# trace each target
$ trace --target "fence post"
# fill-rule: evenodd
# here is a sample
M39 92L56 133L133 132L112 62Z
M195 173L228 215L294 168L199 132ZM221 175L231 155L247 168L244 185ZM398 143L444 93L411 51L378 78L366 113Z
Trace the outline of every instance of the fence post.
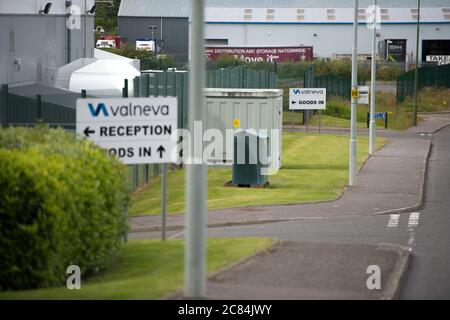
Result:
M124 86L122 92L122 96L124 97L128 97L128 79L125 79L124 82Z
M385 112L385 128L387 131L388 127L388 116L389 112Z
M0 95L0 127L7 126L8 124L8 94L9 89L7 84L3 84L1 88Z
M140 76L139 78L138 76L133 79L133 96L135 97L139 97L140 95Z

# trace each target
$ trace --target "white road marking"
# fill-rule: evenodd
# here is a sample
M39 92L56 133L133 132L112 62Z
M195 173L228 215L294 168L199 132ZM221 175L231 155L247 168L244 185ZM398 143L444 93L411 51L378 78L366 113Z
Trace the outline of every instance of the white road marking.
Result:
M410 214L408 222L408 228L411 229L415 228L419 224L420 212L414 212Z
M410 251L411 251L413 246L414 246L415 242L415 232L413 232L415 231L411 232L408 242L408 246L410 247Z
M391 214L387 225L388 228L394 228L398 226L399 220L399 216L401 215L397 214Z
M411 212L408 221L408 231L410 232L410 236L408 242L408 246L410 247L410 251L412 251L412 247L414 246L416 242L415 235L415 229L418 225L419 224L420 212Z

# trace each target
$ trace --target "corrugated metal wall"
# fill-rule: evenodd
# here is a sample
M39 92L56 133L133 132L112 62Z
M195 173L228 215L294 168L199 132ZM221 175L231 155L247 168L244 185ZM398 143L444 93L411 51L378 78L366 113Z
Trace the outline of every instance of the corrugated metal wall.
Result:
M143 17L118 17L119 31L119 35L128 39L128 43L134 45L137 38L151 38L152 34L148 27L155 25L157 28L154 33L155 39L160 39L164 40L164 51L175 56L180 62L188 62L189 24L187 18Z
M67 63L67 39L66 16L60 15L1 15L0 22L0 84L21 84L36 83L49 84L57 68ZM71 31L71 61L83 57L84 39L84 16L79 23L81 29L75 29ZM90 15L87 19L87 57L92 57L94 50L94 17ZM15 59L20 60L20 67L14 63Z

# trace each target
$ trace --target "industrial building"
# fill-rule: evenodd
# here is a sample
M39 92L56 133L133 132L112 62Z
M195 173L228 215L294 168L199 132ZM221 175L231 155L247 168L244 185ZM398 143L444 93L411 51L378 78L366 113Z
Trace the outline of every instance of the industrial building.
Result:
M353 15L353 0L286 0L282 1L272 0L206 0L205 18L206 24L205 28L206 46L211 48L276 47L313 47L314 57L327 58L345 58L351 54L352 43L351 34ZM119 35L127 38L131 44L140 37L152 37L152 28L154 38L163 40L165 51L176 56L183 61L188 61L190 0L122 0L118 15ZM380 25L377 35L379 44L392 44L391 52L398 50L404 52L405 59L415 59L417 14L417 0L378 0ZM420 16L420 41L419 58L425 62L427 55L450 55L450 0L422 0ZM358 49L361 56L368 55L371 49L371 31L367 26L371 14L366 10L373 4L373 0L360 0L359 17L359 40ZM385 41L393 39L393 43Z
M5 0L0 0L0 84L8 84L15 85L35 83L48 84L58 68L70 62L80 58L92 58L94 54L94 22L95 0L87 0L58 1L36 0L17 1Z

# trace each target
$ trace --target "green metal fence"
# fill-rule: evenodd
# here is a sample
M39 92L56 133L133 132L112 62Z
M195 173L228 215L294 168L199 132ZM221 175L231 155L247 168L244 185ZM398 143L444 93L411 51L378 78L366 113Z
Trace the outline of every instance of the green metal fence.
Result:
M335 96L342 97L343 99L350 100L351 98L351 77L347 77L334 75L330 74L329 75L317 76L313 67L310 67L304 74L304 84L305 88L326 88L327 92L327 98ZM358 83L360 85L364 85L366 81L361 79Z
M188 72L156 72L154 73L147 73L135 78L133 81L133 93L134 97L165 96L173 96L178 98L178 127L184 129L187 121L188 83Z
M50 125L51 126L59 126L68 129L75 129L76 112L74 107L49 102L44 100L41 94L34 97L26 97L10 93L7 85L2 85L0 92L0 104L1 124L4 126L33 126L38 122Z
M264 88L268 89L277 87L277 76L275 72L259 71L253 69L242 67L233 67L207 71L207 87L214 88Z
M187 121L188 83L188 72L181 72L167 71L165 72L159 72L147 73L133 79L133 94L135 97L162 96L174 96L178 98L178 128L186 128ZM206 87L213 88L243 88L266 89L276 88L278 80L277 76L274 72L258 71L243 67L232 67L228 68L207 71Z
M3 85L0 90L0 123L5 126L15 125L26 126L32 126L39 122L54 126L59 126L75 130L76 116L75 106L65 106L44 101L40 95L33 97L25 97L9 93L7 85ZM187 121L188 83L188 72L179 72L167 71L143 74L133 80L133 95L137 97L160 96L174 96L178 98L178 128L186 128ZM239 67L232 67L219 70L207 71L207 87L240 88L277 88L277 77L275 73L260 71ZM138 189L160 174L162 168L159 164L129 165L129 175L132 191ZM124 89L124 96L129 90Z
M418 88L419 90L425 87L450 88L450 65L443 65L441 66L432 66L420 67L418 70ZM397 77L397 93L396 100L398 104L404 101L406 97L414 94L414 88L415 68Z

